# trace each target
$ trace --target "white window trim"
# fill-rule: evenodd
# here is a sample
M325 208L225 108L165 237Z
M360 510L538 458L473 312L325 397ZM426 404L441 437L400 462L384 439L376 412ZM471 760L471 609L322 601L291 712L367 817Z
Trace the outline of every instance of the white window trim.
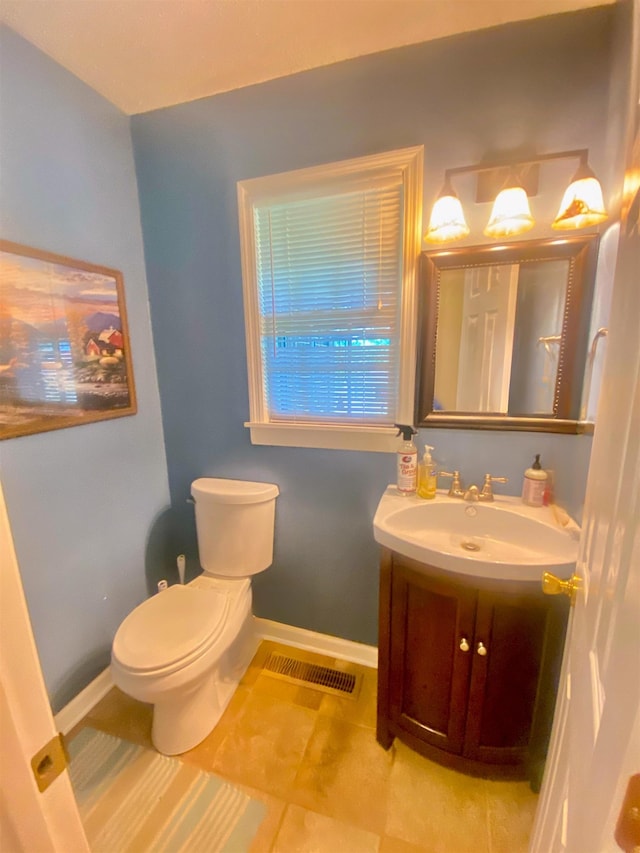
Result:
M237 186L248 372L250 419L244 425L249 428L253 444L387 452L396 451L395 431L393 427L381 426L279 423L270 422L263 387L254 229L254 206L267 202L271 196L282 197L283 192L301 196L308 190L354 173L372 175L388 168L401 169L403 177L404 208L403 262L400 325L400 347L398 407L395 420L399 423L413 424L417 314L417 275L422 233L423 145L239 182Z

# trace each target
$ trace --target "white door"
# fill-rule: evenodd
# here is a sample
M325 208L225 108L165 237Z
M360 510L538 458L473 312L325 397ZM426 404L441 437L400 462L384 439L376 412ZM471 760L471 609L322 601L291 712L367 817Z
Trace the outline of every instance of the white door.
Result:
M640 267L640 195L637 191L632 215L623 223L620 238L607 353L589 473L578 570L583 587L578 591L569 630L552 739L531 848L534 853L602 853L619 850L614 838L614 829L629 775L640 770L640 288L638 278ZM640 136L635 147L640 165Z
M0 631L0 849L5 853L24 851L31 853L90 853L66 769L42 792L38 790L30 759L57 735L43 679L19 574L2 488L0 483L0 596L1 608ZM53 746L41 757L40 776L45 779L58 760Z
M494 265L467 270L465 276L456 410L469 412L507 412L515 321L516 302L519 265Z

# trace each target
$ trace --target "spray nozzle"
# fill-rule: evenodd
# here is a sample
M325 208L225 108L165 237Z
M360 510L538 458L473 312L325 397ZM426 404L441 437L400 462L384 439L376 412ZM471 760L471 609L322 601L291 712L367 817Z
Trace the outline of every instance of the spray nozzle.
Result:
M431 452L434 448L434 446L426 445L425 443L425 450L423 460L426 462L430 462L432 461Z
M411 441L413 435L417 434L417 430L411 425L407 425L395 424L398 429L397 435L402 435L404 441Z
M532 469L537 470L541 470L542 467L540 461L540 454L536 454L535 456L535 460L532 465Z

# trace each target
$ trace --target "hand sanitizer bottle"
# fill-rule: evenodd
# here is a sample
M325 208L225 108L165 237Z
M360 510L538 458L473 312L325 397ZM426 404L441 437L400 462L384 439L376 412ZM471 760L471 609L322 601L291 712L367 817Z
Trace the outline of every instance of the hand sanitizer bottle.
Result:
M432 446L425 445L425 450L422 461L420 462L418 470L418 484L417 493L419 497L426 499L432 499L436 496L437 480L436 467L432 459L430 451L434 449Z

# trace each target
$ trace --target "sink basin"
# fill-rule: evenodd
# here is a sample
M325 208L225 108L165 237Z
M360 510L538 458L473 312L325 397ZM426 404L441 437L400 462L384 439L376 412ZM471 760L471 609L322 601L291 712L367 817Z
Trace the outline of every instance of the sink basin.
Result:
M517 497L499 496L491 503L469 503L440 493L432 500L401 496L391 485L381 498L374 519L374 537L377 542L403 555L450 572L492 579L540 581L543 571L550 571L564 578L571 576L577 558L580 528L570 519L564 527L559 524L551 507L527 507Z

